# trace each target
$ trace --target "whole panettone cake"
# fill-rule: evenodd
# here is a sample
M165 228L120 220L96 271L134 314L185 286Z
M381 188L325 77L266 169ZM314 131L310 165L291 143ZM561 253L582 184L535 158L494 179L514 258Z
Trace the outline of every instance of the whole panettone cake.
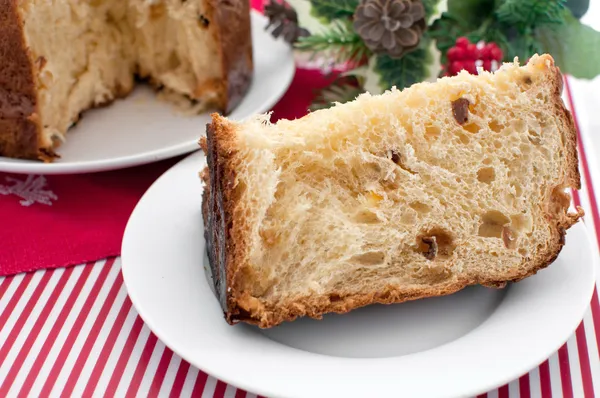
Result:
M85 0L0 0L0 156L51 161L58 155L54 151L65 138L65 134L85 110L106 104L131 92L137 78L148 80L166 97L194 111L212 107L227 114L237 105L248 89L252 77L253 67L249 4L247 0Z

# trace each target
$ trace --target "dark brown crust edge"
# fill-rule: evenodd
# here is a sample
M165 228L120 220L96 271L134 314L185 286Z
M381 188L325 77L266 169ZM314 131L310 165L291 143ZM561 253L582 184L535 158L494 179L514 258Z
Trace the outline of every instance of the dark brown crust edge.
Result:
M415 289L399 289L391 286L383 291L368 294L343 296L333 292L328 295L313 297L304 297L276 308L267 308L257 299L246 294L235 295L236 260L243 254L245 242L239 240L243 225L233 225L235 201L230 188L235 176L235 130L227 120L217 115L213 115L213 122L207 126L207 138L201 140L200 144L207 156L208 164L202 175L206 183L203 195L203 210L206 241L217 293L227 321L231 324L242 322L256 325L262 328L269 328L286 321L292 321L299 317L308 317L319 319L326 313L346 313L354 309L372 304L394 304L418 299L452 294L468 286L478 284L499 289L511 282L517 282L535 274L554 262L564 246L566 231L583 216L583 210L579 208L575 214L564 214L570 202L570 196L558 189L550 193L547 216L553 225L552 238L547 248L531 261L525 272L519 272L505 275L501 278L481 276L465 275L440 286ZM542 57L551 62L554 107L564 136L567 162L563 183L564 187L581 189L577 155L577 136L572 115L566 108L561 98L563 84L560 72L548 55Z
M202 200L202 210L205 242L215 290L223 311L227 311L226 292L226 249L228 241L225 231L228 215L225 211L221 183L223 174L222 167L223 167L215 139L215 126L207 123L207 136L201 143L206 155L207 167L202 176L205 185Z
M52 150L44 150L41 145L41 131L37 107L37 101L35 81L33 75L35 66L31 62L23 34L23 24L18 11L18 0L0 0L0 156L15 158L51 160L54 156Z
M212 8L212 20L216 22L217 32L219 37L222 74L225 86L224 95L220 102L219 107L226 115L232 112L242 100L249 89L253 76L253 55L251 25L250 4L248 0L208 0ZM233 25L237 29L230 29Z
M243 228L240 222L233 224L234 214L234 208L237 203L234 196L235 170L232 160L235 156L234 146L233 142L235 133L230 123L218 113L212 113L212 123L206 125L206 137L200 138L200 144L206 156L207 164L201 175L204 185L202 200L202 210L206 248L212 274L215 291L228 323L233 324L239 315L239 309L231 293L235 272L233 264L237 264L236 257L242 254L244 246L244 239L240 232Z

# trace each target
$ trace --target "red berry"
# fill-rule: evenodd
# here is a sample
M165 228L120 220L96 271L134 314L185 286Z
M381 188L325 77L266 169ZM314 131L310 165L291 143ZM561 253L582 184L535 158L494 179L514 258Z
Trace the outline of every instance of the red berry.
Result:
M503 54L502 50L498 47L497 46L491 50L491 59L501 62L503 58Z
M459 73L463 68L463 63L459 61L453 61L455 62L451 62L448 69L448 73L451 75L455 75Z
M467 38L463 36L456 39L455 45L458 47L465 48L470 44L470 42Z
M482 65L484 70L492 72L492 61L488 59L484 59L486 60L483 60L483 65Z
M447 55L449 61L454 61L461 60L465 59L466 53L465 49L460 47L453 47L448 50Z
M485 60L490 60L491 58L491 48L488 47L490 46L485 45L480 51L480 59Z
M469 62L463 64L465 70L471 74L477 74L477 70L476 67L475 62Z
M477 60L479 57L479 50L475 44L469 44L467 47L466 52L467 50L467 55L468 59L473 60Z

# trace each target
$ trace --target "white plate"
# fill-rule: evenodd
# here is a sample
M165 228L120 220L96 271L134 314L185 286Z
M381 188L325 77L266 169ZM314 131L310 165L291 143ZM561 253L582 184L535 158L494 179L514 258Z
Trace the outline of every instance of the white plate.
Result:
M151 329L168 347L195 366L224 381L249 391L271 397L362 397L391 396L424 397L473 396L512 381L541 363L559 348L576 329L590 301L594 283L596 261L583 223L579 223L567 232L567 243L556 262L536 275L502 290L472 287L453 295L388 306L377 305L363 308L347 314L326 316L322 321L302 319L268 330L242 324L231 326L226 323L203 268L209 268L205 254L201 210L201 184L197 173L206 164L200 152L187 157L157 180L140 201L128 222L122 246L122 270L130 298L141 316Z
M61 174L105 171L149 163L197 150L199 137L204 134L205 125L210 119L210 111L196 116L184 116L169 104L157 99L153 90L140 84L128 98L116 101L111 106L88 111L77 125L67 133L67 141L57 150L62 157L49 165L41 162L0 157L0 172L43 174ZM281 40L276 40L264 29L268 19L253 10L251 14L254 58L254 73L251 87L242 101L228 117L239 120L254 114L266 112L278 101L288 88L294 75L295 65L291 47Z

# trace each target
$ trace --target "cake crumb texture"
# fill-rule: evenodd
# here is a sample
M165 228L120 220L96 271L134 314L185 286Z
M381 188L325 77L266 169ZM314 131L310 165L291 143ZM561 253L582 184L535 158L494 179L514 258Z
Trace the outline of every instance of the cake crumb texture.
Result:
M241 321L269 327L304 316L318 318L329 312L343 313L373 303L389 304L452 293L475 283L498 288L532 275L554 262L565 242L566 230L584 214L580 208L570 213L568 189L580 189L574 121L561 100L562 76L549 55L534 56L522 67L517 62L504 64L497 73L466 74L420 83L402 91L394 89L377 96L362 94L356 100L311 113L298 120L269 123L267 114L239 123L215 114L201 145L209 163L202 175L205 186L203 208L207 246L215 282L228 323Z

